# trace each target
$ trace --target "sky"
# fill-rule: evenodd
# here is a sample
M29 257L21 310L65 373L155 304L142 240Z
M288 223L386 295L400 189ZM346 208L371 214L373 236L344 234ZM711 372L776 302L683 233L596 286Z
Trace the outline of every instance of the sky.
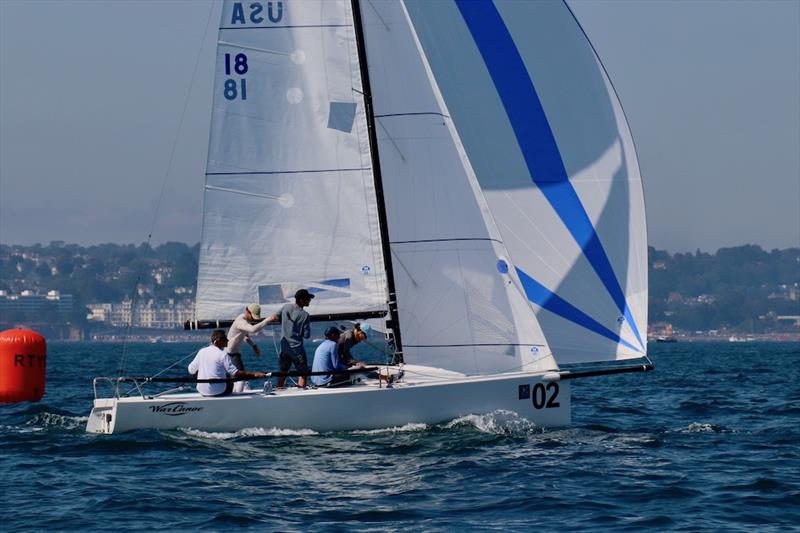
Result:
M218 6L206 1L32 1L0 0L0 244L31 244L59 240L81 244L145 242L151 232L153 244L174 240L195 243L200 237L203 178L207 145ZM677 0L571 0L567 1L593 43L618 92L633 132L645 188L650 245L673 252L703 250L753 243L768 249L800 246L800 0Z

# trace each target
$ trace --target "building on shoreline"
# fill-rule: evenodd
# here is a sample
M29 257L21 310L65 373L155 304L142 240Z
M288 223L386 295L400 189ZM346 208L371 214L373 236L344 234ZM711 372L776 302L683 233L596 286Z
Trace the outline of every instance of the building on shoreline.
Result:
M135 303L130 298L118 303L91 303L86 306L89 312L86 318L90 324L102 324L114 327L130 327L153 329L177 329L186 321L192 319L194 314L194 301L188 298L177 300L171 298L164 302L158 302L153 298Z
M25 321L37 321L48 316L50 321L68 322L75 308L75 298L70 294L62 294L58 291L52 289L43 295L37 294L30 290L24 290L17 294L11 294L4 290L0 290L0 322L5 323Z
M70 294L63 294L55 290L50 290L45 294L39 294L31 290L23 290L16 294L0 289L0 330L18 327L30 328L47 337L78 339L82 338L82 330L80 324L76 323L76 305L74 296Z

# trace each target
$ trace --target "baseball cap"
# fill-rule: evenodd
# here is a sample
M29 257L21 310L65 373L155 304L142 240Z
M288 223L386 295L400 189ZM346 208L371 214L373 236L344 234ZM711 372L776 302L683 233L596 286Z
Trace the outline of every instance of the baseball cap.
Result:
M306 289L300 289L296 291L295 296L296 299L313 299L315 296L312 294Z
M261 307L258 303L253 303L247 306L247 310L249 310L254 320L260 320L261 318L260 313Z

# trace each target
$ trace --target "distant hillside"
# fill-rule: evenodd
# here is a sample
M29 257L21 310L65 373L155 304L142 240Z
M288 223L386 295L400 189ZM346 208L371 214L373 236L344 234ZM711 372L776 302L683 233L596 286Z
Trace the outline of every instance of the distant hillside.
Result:
M800 315L800 248L766 251L754 244L730 248L723 248L712 254L700 252L672 254L649 247L650 323L667 322L685 331L731 328L737 331L752 332L782 331L792 327L791 320L777 320L780 316Z
M714 255L702 252L673 254L649 247L650 324L670 323L678 329L689 332L728 328L744 332L784 331L795 326L777 317L800 315L800 248L766 251L755 245L719 249ZM48 245L20 246L0 245L0 290L16 295L25 290L41 295L54 290L75 296L76 308L72 316L73 323L80 323L86 315L84 308L87 303L118 302L131 295L135 286L155 300L193 297L196 280L199 245L190 246L183 243L171 242L156 247L109 244L85 247L56 241Z
M189 246L183 243L169 242L153 248L145 244L137 245L104 244L86 247L55 241L48 245L18 246L0 245L0 288L15 294L27 289L39 293L54 290L75 295L80 303L121 300L126 296L130 296L137 282L152 288L155 296L162 298L170 296L176 287L194 288L196 284L198 249L199 245Z

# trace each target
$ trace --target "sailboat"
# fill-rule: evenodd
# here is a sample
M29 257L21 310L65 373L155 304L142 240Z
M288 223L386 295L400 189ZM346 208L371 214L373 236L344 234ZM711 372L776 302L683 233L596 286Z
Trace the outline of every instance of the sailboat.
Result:
M273 390L269 387L210 399L190 390L145 394L142 379L135 381L138 394L95 399L86 431L112 433L136 429L189 427L219 432L258 427L329 431L393 427L411 423L435 424L470 414L510 411L540 426L562 426L571 423L571 379L652 369L647 354L647 245L642 184L632 137L615 91L590 43L566 3L493 0L303 0L223 1L207 164L195 320L186 327L224 327L250 302L259 302L266 316L280 308L301 287L316 294L309 311L317 321L368 320L384 332L393 360L380 371L396 378L393 383L362 376L351 387Z

